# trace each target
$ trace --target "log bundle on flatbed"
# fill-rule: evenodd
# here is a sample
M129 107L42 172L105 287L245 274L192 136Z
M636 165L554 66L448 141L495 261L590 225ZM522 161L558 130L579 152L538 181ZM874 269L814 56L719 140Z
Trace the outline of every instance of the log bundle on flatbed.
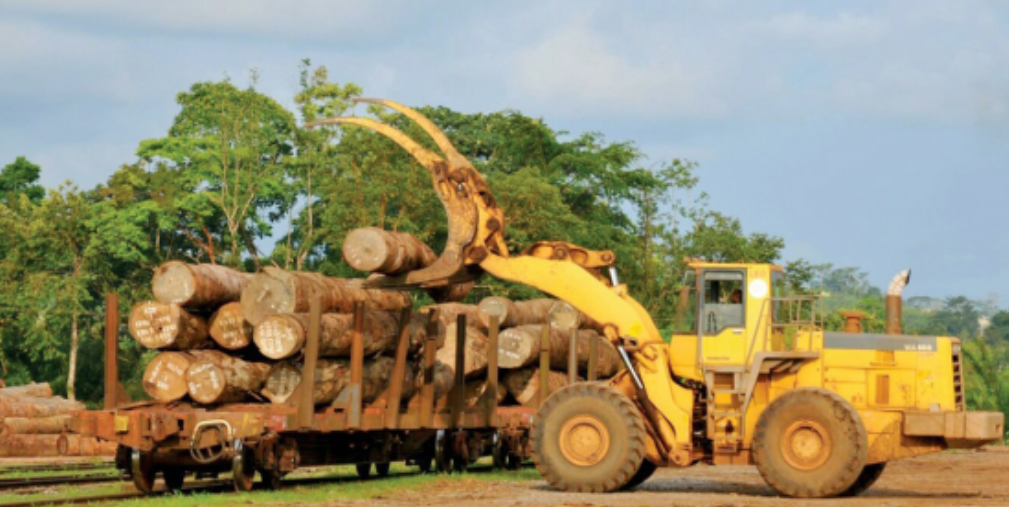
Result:
M368 286L363 279L345 279L268 267L252 275L217 265L170 262L158 268L151 282L156 301L143 302L132 309L129 330L142 346L159 352L149 363L143 378L143 389L154 401L212 406L231 403L299 404L305 397L300 390L311 328L309 310L313 299L320 302L319 338L311 397L318 407L337 405L349 399L354 341L360 329L362 365L361 401L365 403L388 403L388 395L398 391L403 404L415 404L429 395L438 407L450 403L450 392L463 397L469 406L488 401L491 315L498 315L498 404L536 406L542 394L540 382L547 377L550 392L568 383L568 360L573 343L578 376L604 379L615 375L621 366L615 348L601 335L602 325L553 299L514 301L499 297L484 298L478 305L453 302L431 305L411 313L412 298L403 291L372 288L380 277L396 277L433 265L438 256L425 244L409 234L367 228L351 231L342 247L345 260L353 268L370 274ZM406 338L404 386L392 391L390 383L401 338ZM545 378L539 372L544 327L547 331L550 370ZM578 320L580 329L562 331L554 327L560 314ZM467 295L472 282L440 287L456 299ZM460 354L457 328L460 315L465 317L466 326ZM354 307L362 303L365 309L360 322L355 322ZM463 392L455 389L460 378L465 384ZM4 397L0 389L0 411L4 410ZM596 350L596 357L590 362L590 350ZM41 407L35 413L48 415Z

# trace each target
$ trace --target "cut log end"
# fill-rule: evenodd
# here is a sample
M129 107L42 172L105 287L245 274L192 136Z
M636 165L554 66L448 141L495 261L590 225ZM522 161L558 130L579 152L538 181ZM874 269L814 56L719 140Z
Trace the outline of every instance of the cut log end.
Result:
M345 261L356 270L366 272L375 272L380 270L387 259L395 257L395 252L393 252L385 234L381 229L370 228L353 229L347 236L342 247L342 251Z
M275 366L268 375L262 394L274 404L283 404L287 402L294 393L301 381L301 371L295 366L288 363L282 363Z
M215 403L224 394L227 384L224 370L218 365L208 362L197 362L189 367L186 374L187 388L189 394L192 399L198 403L207 404Z
M165 303L184 304L192 299L196 291L197 283L194 275L189 265L182 262L173 261L161 265L155 272L152 282L153 294L157 300Z
M228 350L239 350L245 348L252 342L253 328L244 318L242 314L241 304L237 302L232 302L221 307L212 317L209 323L209 332L213 340L221 347Z
M253 277L241 294L241 304L243 317L254 326L260 324L267 316L294 312L297 297L291 284L287 283L291 275L281 270L271 270L267 273L265 271Z
M140 303L132 309L129 319L129 329L133 337L143 346L150 349L168 349L179 350L203 348L209 345L207 338L209 337L206 323L200 318L190 314L177 305L153 301Z
M257 347L265 357L278 360L290 357L302 349L306 340L306 331L300 321L291 315L273 315L266 318L256 326L253 339Z
M183 398L188 390L186 379L186 374L191 362L191 356L185 353L175 352L162 352L153 358L146 368L142 382L145 392L156 401L167 402L175 401Z

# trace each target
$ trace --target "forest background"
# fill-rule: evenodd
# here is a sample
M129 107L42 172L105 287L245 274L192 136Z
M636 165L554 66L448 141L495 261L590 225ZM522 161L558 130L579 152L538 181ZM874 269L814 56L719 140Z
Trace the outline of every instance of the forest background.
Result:
M340 246L347 231L370 225L415 234L439 252L446 235L446 218L427 175L405 152L385 138L355 127L306 129L304 124L323 117L368 113L396 126L433 150L433 144L415 125L388 111L352 104L364 92L357 84L331 82L327 70L304 61L293 112L257 90L255 72L244 86L227 80L196 83L176 97L180 109L163 138L141 140L134 155L96 188L82 189L69 182L53 190L38 185L42 168L21 156L0 169L0 370L9 385L48 380L57 391L95 406L102 398L105 293L120 293L121 313L150 296L152 269L166 261L212 262L250 271L266 266L316 271L334 276L359 277L341 259ZM632 141L609 141L597 132L572 133L551 129L545 120L513 111L464 114L439 105L417 108L439 126L484 176L506 212L508 247L514 252L538 240L564 240L590 248L616 251L621 278L669 336L686 258L784 264L793 292L824 295L827 329L840 329L842 310L864 311L867 332L883 331L883 292L861 269L780 257L786 240L759 232L746 232L739 219L710 208L706 194L699 190L699 164L686 160L651 161ZM955 336L964 339L968 405L973 409L1009 411L1009 312L994 298L978 302L959 295L942 299L920 296L905 301L904 333ZM139 380L152 354L140 348L123 329L120 333L120 377L134 399L143 396ZM538 296L534 290L484 277L470 299L496 294L519 299Z

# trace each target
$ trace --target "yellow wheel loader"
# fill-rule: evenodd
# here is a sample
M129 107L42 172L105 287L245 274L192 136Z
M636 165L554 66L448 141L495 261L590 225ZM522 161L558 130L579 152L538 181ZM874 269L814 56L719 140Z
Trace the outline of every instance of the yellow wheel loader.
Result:
M681 300L681 321L667 345L647 312L616 278L614 253L593 251L562 242L538 242L518 254L510 254L504 240L505 217L481 175L432 122L411 108L391 101L362 99L394 109L417 123L432 139L442 154L430 151L395 128L371 119L354 117L328 118L314 124L351 124L375 130L399 144L430 172L433 184L445 208L449 224L448 242L438 261L425 269L369 282L374 287L437 289L471 281L486 273L501 279L524 283L567 302L605 326L605 333L622 357L626 370L607 383L577 383L554 392L540 407L532 432L534 464L553 487L566 491L609 492L632 487L646 480L660 466L685 467L700 463L719 465L755 465L767 483L781 494L796 497L827 497L858 494L873 484L889 461L956 447L975 447L1004 438L1003 413L965 411L959 340L945 337L833 333L824 331L815 298L786 296L782 268L767 264L691 263Z

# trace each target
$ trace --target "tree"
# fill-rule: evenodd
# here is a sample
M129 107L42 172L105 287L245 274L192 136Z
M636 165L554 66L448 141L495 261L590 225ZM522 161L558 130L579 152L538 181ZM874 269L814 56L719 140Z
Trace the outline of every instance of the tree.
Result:
M992 345L1001 344L1009 344L1009 311L1002 310L993 315L988 326L984 332L984 337L987 342Z
M17 196L23 194L32 202L36 203L45 195L45 190L42 186L37 184L41 170L40 166L32 163L22 156L18 156L14 162L7 165L0 171L0 203L9 204L16 200Z
M182 107L165 138L142 141L137 152L138 156L173 173L180 191L176 204L194 222L182 231L204 250L208 262L216 262L219 258L230 265L239 265L245 249L258 263L258 253L254 240L271 234L271 221L285 214L293 200L289 183L285 178L287 157L291 154L294 125L293 115L271 98L261 94L252 87L242 90L227 81L214 83L206 82L193 84L189 92L179 93L178 102Z

